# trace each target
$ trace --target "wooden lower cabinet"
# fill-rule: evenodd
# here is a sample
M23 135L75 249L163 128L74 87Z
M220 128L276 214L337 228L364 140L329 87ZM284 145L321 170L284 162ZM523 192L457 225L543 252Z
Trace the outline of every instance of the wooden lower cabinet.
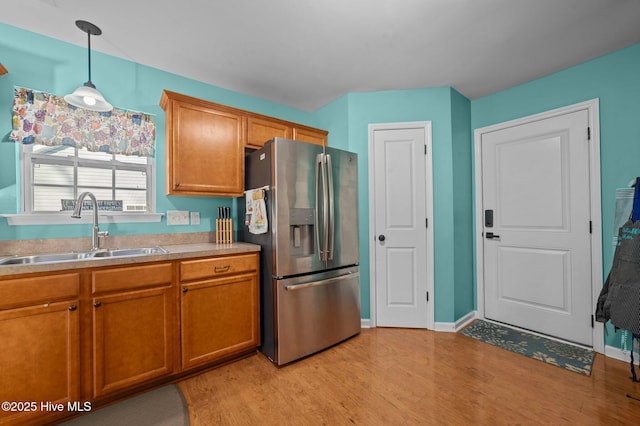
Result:
M233 277L209 280L182 285L181 322L182 348L182 368L187 369L226 358L231 355L255 349L259 343L259 327L257 314L258 302L258 292L257 277L251 273Z
M129 292L93 298L93 340L94 384L93 397L97 399L114 392L120 391L168 374L172 373L172 359L173 339L171 325L171 287L165 287Z
M122 267L93 268L49 274L30 274L9 278L0 277L0 401L12 401L16 404L0 411L0 424L45 424L77 413L68 407L83 408L88 403L90 409L125 397L146 387L159 385L192 373L196 368L205 368L255 351L259 344L259 288L258 253L170 262L158 262ZM62 410L46 411L41 404L48 404Z
M0 282L0 400L5 404L0 411L0 424L35 424L37 419L52 419L58 414L53 409L63 406L66 412L69 403L74 403L81 398L80 367L80 318L78 293L79 279L77 273L47 277L22 278ZM17 295L21 295L28 304L24 307ZM32 291L42 286L47 286L39 293ZM67 300L53 300L72 297Z
M181 291L181 367L185 370L227 358L235 354L239 354L256 349L259 344L259 258L257 253L181 262L180 269Z
M92 291L91 305L92 311L93 398L97 399L132 387L169 374L173 372L173 359L172 354L174 337L173 318L173 274L172 264L166 262L143 265L96 270L91 273Z

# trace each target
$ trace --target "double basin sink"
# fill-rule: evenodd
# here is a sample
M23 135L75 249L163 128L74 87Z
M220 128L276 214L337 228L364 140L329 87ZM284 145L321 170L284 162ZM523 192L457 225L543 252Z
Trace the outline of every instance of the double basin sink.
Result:
M20 255L5 257L0 257L0 265L40 264L47 263L53 263L71 261L111 258L160 254L165 254L169 252L161 247L145 247L141 248L104 249L92 251L42 254L32 255Z

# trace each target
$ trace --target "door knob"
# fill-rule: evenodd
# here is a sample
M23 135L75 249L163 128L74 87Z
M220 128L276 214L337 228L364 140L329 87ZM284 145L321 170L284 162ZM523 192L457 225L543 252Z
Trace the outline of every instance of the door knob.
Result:
M383 236L382 234L378 236L378 238L380 242L384 242L386 238L384 234Z
M486 238L489 239L498 239L501 237L498 235L496 235L492 232L487 232L486 234Z

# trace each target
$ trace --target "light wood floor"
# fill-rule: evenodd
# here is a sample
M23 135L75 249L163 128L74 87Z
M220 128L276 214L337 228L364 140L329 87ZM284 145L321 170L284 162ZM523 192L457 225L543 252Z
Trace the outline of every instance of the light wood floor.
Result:
M278 369L261 353L178 383L190 408L191 426L214 425L438 425L497 424L640 425L640 401L628 398L627 393L640 399L640 383L632 383L627 363L597 355L590 378L453 333L437 333L424 330L378 328L363 330L361 334L321 353Z

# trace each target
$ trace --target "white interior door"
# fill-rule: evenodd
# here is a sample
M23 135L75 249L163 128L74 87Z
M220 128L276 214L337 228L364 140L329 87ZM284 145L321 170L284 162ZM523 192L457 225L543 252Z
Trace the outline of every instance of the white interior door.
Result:
M415 127L405 128L373 129L371 138L373 146L373 199L374 217L372 224L375 239L373 247L375 262L375 305L376 325L381 326L428 328L430 323L428 297L429 281L432 271L428 271L429 259L433 254L427 251L427 224L431 175L427 168L427 126Z
M589 346L593 344L591 319L592 309L591 269L589 143L587 135L590 120L586 109L481 134L482 167L482 200L484 212L484 295L485 317L491 319Z

